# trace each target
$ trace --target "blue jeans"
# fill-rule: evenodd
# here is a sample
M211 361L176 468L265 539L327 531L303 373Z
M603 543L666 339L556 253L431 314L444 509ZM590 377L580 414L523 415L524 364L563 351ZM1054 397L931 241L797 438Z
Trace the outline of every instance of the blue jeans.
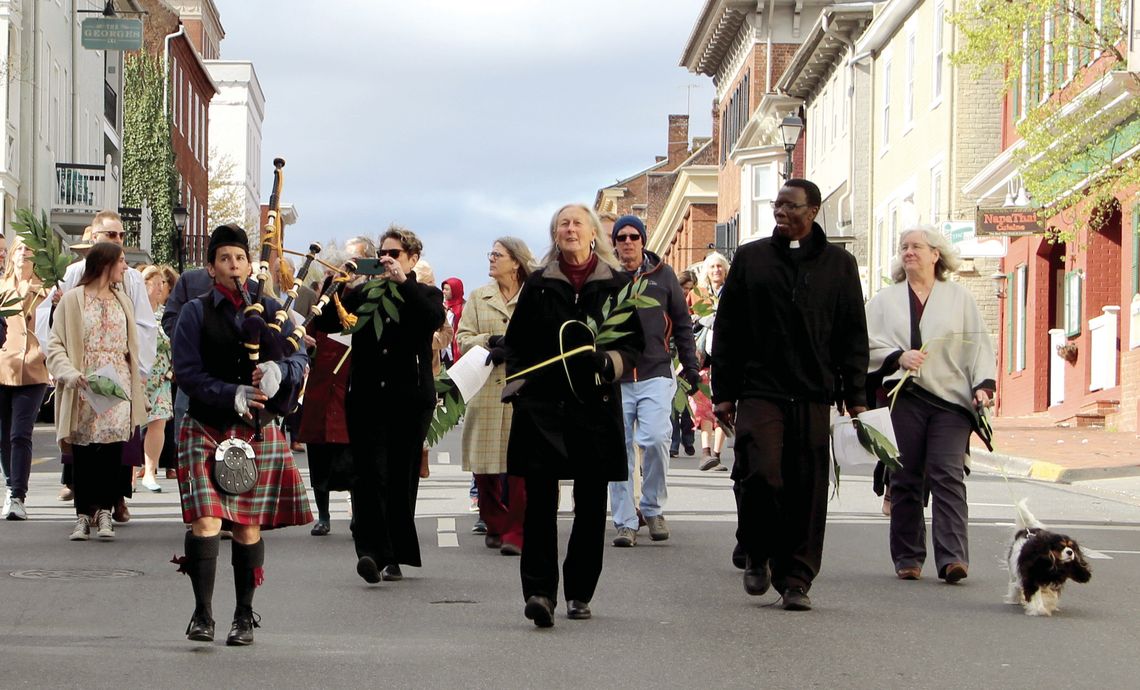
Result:
M667 497L666 479L669 446L672 434L671 413L676 384L671 377L659 377L646 380L621 384L624 423L629 477L625 482L610 482L611 511L615 528L626 527L637 530L638 520L634 504L634 490L636 455L635 447L640 448L642 456L642 493L639 506L645 518L660 516Z
M14 498L26 498L32 462L32 433L47 387L45 383L23 386L0 386L0 460L8 489Z

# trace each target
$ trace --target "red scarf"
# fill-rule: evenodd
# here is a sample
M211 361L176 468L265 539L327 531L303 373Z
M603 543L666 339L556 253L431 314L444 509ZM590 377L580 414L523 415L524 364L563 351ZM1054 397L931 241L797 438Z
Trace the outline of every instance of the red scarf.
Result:
M598 261L598 257L596 253L591 253L588 261L582 264L575 265L568 263L560 253L559 258L559 266L574 288L575 293L579 293L587 279L596 268Z
M243 304L243 300L240 294L236 290L235 288L229 288L221 284L215 283L215 288L229 301L234 305L235 309L240 310Z

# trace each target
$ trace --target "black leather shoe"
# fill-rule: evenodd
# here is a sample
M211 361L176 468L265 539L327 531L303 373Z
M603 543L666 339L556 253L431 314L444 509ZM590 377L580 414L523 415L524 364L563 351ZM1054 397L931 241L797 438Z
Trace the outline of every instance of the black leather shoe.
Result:
M588 603L580 600L569 600L567 603L567 618L574 620L585 620L592 618L592 613Z
M208 617L195 613L190 622L186 631L189 640L202 642L213 642L215 634L215 621Z
M746 593L753 596L757 596L762 595L767 592L771 584L771 574L767 562L758 567L754 565L751 559L747 559L743 577L743 582Z
M811 601L804 589L800 587L790 587L783 592L783 606L784 610L793 611L808 611L812 609Z
M311 536L327 536L330 532L330 523L326 520L318 520L311 529Z
M367 556L363 556L358 559L356 568L358 573L367 583L374 584L381 582L381 575L377 565L373 558Z
M500 551L501 555L508 556L521 556L523 550L518 545L507 542L504 542L501 546Z
M735 567L742 570L746 568L746 554L743 548L738 542L734 547L732 554L732 562Z
M487 534L484 539L486 547L490 549L498 549L502 547L503 543L502 538L498 535Z
M546 628L553 627L554 623L553 617L554 609L554 603L550 598L535 595L528 598L525 607L524 614L526 618L532 620L537 627L542 628Z
M236 614L226 641L226 646L247 646L253 643L254 639L253 629L259 627L260 616L251 611Z
M403 579L402 572L398 564L389 564L382 569L381 574L381 578L385 581L399 581Z

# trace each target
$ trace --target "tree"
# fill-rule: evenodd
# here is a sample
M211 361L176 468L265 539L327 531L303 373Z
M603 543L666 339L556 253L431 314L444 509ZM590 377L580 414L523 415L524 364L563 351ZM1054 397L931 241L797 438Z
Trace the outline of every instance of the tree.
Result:
M1001 68L1005 70L1004 93L1009 95L1017 132L1024 142L1013 152L1025 188L1043 205L1041 216L1053 216L1070 209L1084 216L1094 228L1117 208L1116 191L1140 185L1140 166L1135 155L1117 163L1116 158L1140 141L1140 125L1132 116L1136 106L1115 107L1114 96L1103 91L1107 83L1103 78L1114 71L1140 89L1140 75L1127 72L1125 3L1100 0L972 0L948 19L965 35L965 45L951 57L955 64L982 70ZM1073 231L1049 228L1055 241L1074 240Z
M222 153L212 146L209 155L208 206L208 224L211 229L226 223L233 223L245 228L250 235L252 243L257 237L257 218L247 215L242 185L234 181L234 161L228 154Z
M127 54L124 61L123 201L125 206L142 207L145 200L153 215L151 256L158 263L174 263L176 258L173 242L175 231L172 212L178 195L178 181L171 138L171 120L163 105L163 72L158 59L143 52Z

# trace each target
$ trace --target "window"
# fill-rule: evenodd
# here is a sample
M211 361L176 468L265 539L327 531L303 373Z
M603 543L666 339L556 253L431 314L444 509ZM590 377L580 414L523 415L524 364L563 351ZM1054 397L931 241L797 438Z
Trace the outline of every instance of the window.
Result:
M722 113L721 122L721 164L723 165L736 143L748 120L750 111L749 104L750 73L746 72L730 98L727 105Z
M1081 331L1082 305L1082 275L1077 272L1070 272L1065 274L1064 281L1064 329L1068 337L1075 337L1080 335Z
M1014 291L1015 327L1013 331L1014 337L1014 371L1023 371L1026 367L1027 312L1027 266L1023 264L1016 267L1014 274Z
M889 146L890 138L890 92L891 70L891 61L889 56L884 62L882 80L881 121L881 150L885 150Z
M931 85L932 93L932 102L936 105L942 101L942 84L945 53L944 48L944 3L940 1L934 7L934 23L932 40L933 48L933 68Z
M1132 219L1132 291L1133 295L1140 293L1140 204L1133 206Z
M930 178L930 212L931 223L936 225L941 221L943 174L940 164L931 169Z
M903 123L904 131L913 127L915 78L916 36L912 30L907 36L907 46L903 103Z
M751 216L752 222L751 235L756 236L766 236L774 226L774 217L770 203L776 196L779 186L776 168L774 164L767 163L753 166L752 175L752 211Z

